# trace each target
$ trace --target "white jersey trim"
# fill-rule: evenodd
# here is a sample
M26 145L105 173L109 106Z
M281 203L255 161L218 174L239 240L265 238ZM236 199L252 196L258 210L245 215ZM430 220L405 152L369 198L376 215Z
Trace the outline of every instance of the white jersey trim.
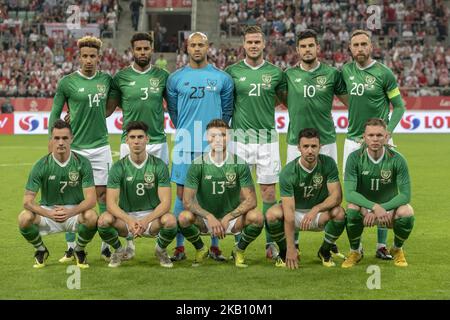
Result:
M72 152L70 152L68 159L63 163L62 163L56 159L53 153L52 152L52 156L54 160L59 166L63 168L67 166L70 160L71 160Z
M368 157L374 164L378 164L383 160L385 152L385 147L383 147L383 152L379 159L377 160L373 159L369 152L368 153L368 149L366 149L366 151L368 155Z

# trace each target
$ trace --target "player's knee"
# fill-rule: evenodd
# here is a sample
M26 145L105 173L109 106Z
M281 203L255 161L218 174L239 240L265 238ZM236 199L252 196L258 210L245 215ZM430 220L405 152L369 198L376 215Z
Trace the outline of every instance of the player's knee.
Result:
M353 210L360 211L360 207L354 204L350 203L347 205L347 209Z
M166 213L161 220L164 228L175 228L177 225L177 221L175 216L171 213Z
M268 223L273 223L277 221L277 220L281 220L283 213L280 205L273 205L266 213L266 217L265 217Z
M193 215L191 212L184 210L186 211L182 211L178 217L178 221L181 227L185 228L191 225L193 220Z
M19 227L22 228L30 227L33 223L35 217L33 213L27 210L24 210L19 214L18 219Z
M338 207L333 208L331 212L332 218L333 220L338 221L343 221L345 218L345 213L344 209L340 206L336 206Z
M83 213L83 225L84 223L87 227L92 228L98 225L97 224L98 217L95 211L93 210L87 210L87 211Z
M106 212L105 212L98 218L97 222L97 226L100 228L106 228L111 226L113 222L112 215Z
M407 205L400 206L396 211L396 216L399 217L409 217L414 215L414 211L411 205L407 204Z
M356 209L352 209L352 210L347 210L345 214L345 216L347 220L347 222L352 223L360 222L363 220L363 216L360 211ZM349 205L348 209L351 209L350 206Z
M248 219L249 223L259 226L262 226L264 222L264 220L263 216L261 212L257 210L252 210L248 212Z

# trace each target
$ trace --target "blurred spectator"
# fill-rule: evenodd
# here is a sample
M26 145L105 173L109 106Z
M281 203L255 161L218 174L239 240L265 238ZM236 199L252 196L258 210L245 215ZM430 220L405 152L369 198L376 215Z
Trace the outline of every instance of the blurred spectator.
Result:
M160 68L166 70L167 70L167 67L168 63L166 59L165 59L163 54L161 53L159 57L155 62L155 65Z
M129 6L131 13L132 26L136 32L138 30L138 26L140 13L140 9L144 6L143 5L141 2L141 0L132 0Z
M14 108L12 104L11 103L9 98L6 98L6 99L2 105L1 108L1 113L5 114L9 113L13 113L14 112Z

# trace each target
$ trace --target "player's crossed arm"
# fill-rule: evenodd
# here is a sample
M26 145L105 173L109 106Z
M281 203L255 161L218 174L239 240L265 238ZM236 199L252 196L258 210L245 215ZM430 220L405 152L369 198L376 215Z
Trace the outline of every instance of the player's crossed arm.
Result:
M138 222L138 220L124 212L118 205L120 193L120 188L107 188L106 205L107 203L107 211L117 219L124 221L128 226L129 230L135 237L145 231L140 230L144 227Z

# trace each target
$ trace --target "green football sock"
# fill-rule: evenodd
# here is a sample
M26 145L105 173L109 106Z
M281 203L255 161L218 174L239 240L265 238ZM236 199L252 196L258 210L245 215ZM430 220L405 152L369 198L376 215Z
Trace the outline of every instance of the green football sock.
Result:
M395 236L394 241L394 245L396 248L400 248L404 245L403 244L408 238L413 228L415 220L415 216L411 216L409 217L404 217L396 219L394 221L393 227Z
M178 230L176 226L172 228L161 228L158 234L157 241L158 244L160 248L165 249L173 240L176 236Z
M65 238L66 242L75 242L76 238L76 233L72 232L66 232L65 234Z
M121 243L119 239L118 231L113 227L98 227L98 232L102 240L106 243L112 246L116 250L121 247Z
M377 226L377 242L378 244L382 244L386 245L387 244L388 230L386 227Z
M241 233L241 236L237 245L237 247L241 250L245 250L250 243L256 239L261 232L263 228L262 226L258 226L253 224L250 224L245 227L244 228Z
M106 203L100 202L98 202L99 214L100 215L107 210L107 208Z
M39 232L39 228L37 224L33 224L29 227L25 228L19 228L20 232L25 239L37 249L41 246L43 246L43 242Z
M324 241L322 245L325 251L326 250L330 251L332 246L340 236L344 230L345 226L345 220L335 221L337 220L332 220L328 221L324 229Z
M200 232L199 228L195 225L191 225L188 227L184 228L180 226L179 225L179 229L182 234L188 241L192 243L197 250L203 248L204 244L200 236Z
M266 225L268 225L268 229L270 233L271 237L277 244L279 248L280 252L286 252L286 241L284 229L284 222L279 220L275 221L277 222L271 222Z
M359 248L361 236L364 228L363 217L360 211L352 209L347 209L346 214L346 222L347 234L349 239L351 250L358 250Z
M275 206L276 202L270 203L263 202L262 212L264 217L264 224L266 239L266 244L274 241L271 237L266 220L266 214L269 208L270 209L274 204Z
M87 226L83 224L79 224L78 227L78 236L76 240L77 245L76 249L80 249L83 250L86 246L92 239L95 235L97 231L97 227L92 228L88 228Z

